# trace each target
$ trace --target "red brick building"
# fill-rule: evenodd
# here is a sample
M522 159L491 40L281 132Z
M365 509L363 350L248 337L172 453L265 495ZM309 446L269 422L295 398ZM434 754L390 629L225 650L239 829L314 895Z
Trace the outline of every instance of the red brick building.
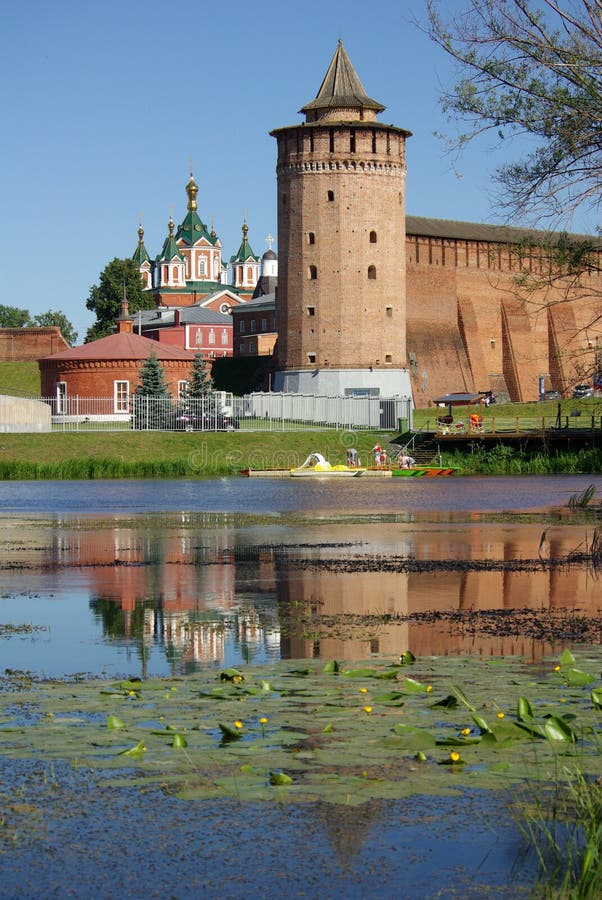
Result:
M193 352L138 336L124 329L118 333L78 347L71 348L39 360L42 397L56 397L59 408L63 398L77 397L86 398L113 398L114 414L125 413L129 410L129 398L140 382L139 371L152 352L156 355L163 369L171 394L177 398L183 383L189 379L195 356ZM126 329L131 325L131 321L127 320Z
M232 310L234 356L268 356L273 354L277 338L275 300L275 293L270 293L252 300Z
M142 310L132 318L134 331L160 343L201 353L204 359L209 361L216 358L233 356L233 320L231 315L198 305L179 307L164 307L154 310ZM228 291L221 291L220 295L222 304L227 304L227 299L231 296ZM245 308L246 304L241 304L231 309Z

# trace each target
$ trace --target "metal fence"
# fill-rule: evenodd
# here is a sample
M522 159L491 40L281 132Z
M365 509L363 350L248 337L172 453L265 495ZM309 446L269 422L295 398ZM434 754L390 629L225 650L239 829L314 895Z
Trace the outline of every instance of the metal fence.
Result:
M323 429L327 428L342 429L406 430L412 423L411 399L399 397L385 398L360 396L354 397L267 393L255 393L239 397L219 391L219 395L177 402L170 398L130 396L125 403L119 404L114 397L93 398L56 396L42 399L51 409L52 429L64 431L119 431L123 430L200 431L277 431Z

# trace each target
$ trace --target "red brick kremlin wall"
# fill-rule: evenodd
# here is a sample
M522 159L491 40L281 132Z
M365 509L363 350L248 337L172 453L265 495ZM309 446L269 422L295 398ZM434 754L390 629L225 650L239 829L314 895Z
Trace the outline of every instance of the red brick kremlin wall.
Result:
M41 357L51 355L69 348L68 344L63 337L59 327L52 326L47 327L17 328L0 328L0 361L4 362L17 361L36 361Z
M528 265L535 273L542 263L536 258L519 260L516 245L407 234L406 242L407 304L407 348L414 398L417 406L427 405L435 398L449 392L466 392L491 390L514 401L529 401L538 399L539 376L545 376L545 388L569 392L572 385L582 380L591 381L597 338L602 345L602 326L598 320L602 311L602 277L598 274L588 275L580 288L567 292L558 286L542 288L530 295L516 283L520 268Z

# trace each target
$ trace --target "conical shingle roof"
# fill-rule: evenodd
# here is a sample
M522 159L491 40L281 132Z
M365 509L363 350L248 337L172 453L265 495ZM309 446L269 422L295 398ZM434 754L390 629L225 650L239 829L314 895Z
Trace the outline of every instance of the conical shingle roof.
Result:
M314 114L324 111L338 108L347 109L370 109L377 113L381 112L386 108L368 96L343 46L342 40L339 40L337 48L315 99L303 107L299 112Z

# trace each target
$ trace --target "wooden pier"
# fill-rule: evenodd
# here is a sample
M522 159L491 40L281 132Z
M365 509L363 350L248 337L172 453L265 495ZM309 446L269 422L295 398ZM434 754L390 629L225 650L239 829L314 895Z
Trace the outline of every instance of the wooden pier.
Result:
M563 416L548 416L484 417L479 424L470 421L470 415L448 423L437 423L434 428L429 428L429 423L420 431L398 437L393 442L408 447L408 452L422 462L429 457L434 458L439 452L469 452L476 446L487 450L495 446L506 445L522 451L568 451L572 452L586 448L602 447L602 416L584 416L571 414Z

